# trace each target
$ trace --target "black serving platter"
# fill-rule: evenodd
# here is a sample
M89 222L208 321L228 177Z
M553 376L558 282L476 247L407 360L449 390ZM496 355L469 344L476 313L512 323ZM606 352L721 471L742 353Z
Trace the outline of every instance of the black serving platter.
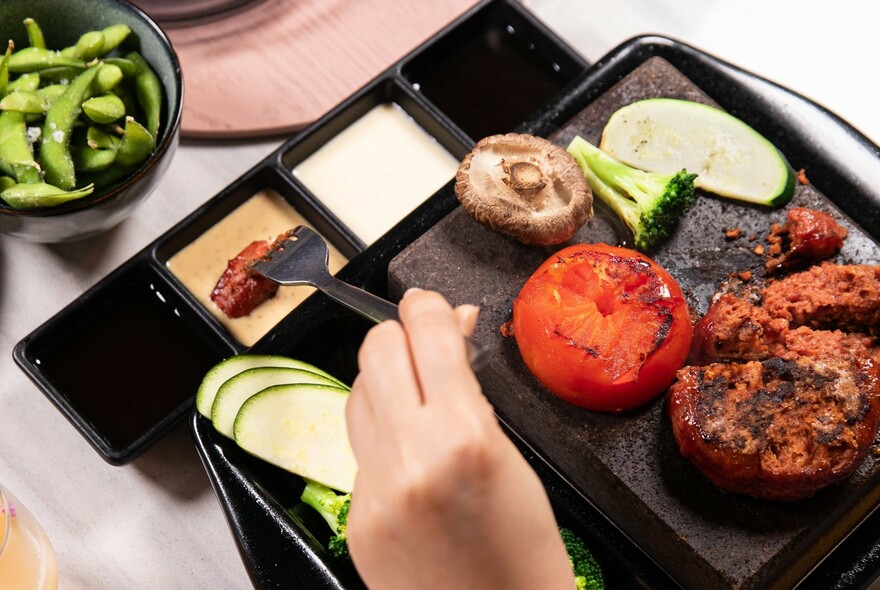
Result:
M786 154L797 154L796 166L807 169L812 186L831 197L835 205L875 239L880 235L880 149L839 118L801 96L675 40L651 36L629 40L605 56L546 106L521 130L550 136L615 84L653 57L661 56L725 108L765 133ZM321 522L315 525L298 513L286 511L295 505L303 481L246 455L215 431L208 421L194 414L191 424L197 447L238 540L241 553L256 587L355 588L363 587L351 567L334 562L321 548L328 534ZM504 426L543 480L560 521L583 534L605 568L610 588L674 588L689 583L685 565L667 563L665 570L639 546L637 536L628 536L598 509L539 452L528 445L514 429ZM270 335L253 347L252 351L285 354L317 362L321 367L350 381L356 372L355 352L369 325L321 297L315 297L289 316ZM814 570L767 582L766 587L860 589L869 587L880 576L880 512L876 512L876 496L871 496L856 519L844 525L852 532L835 547L825 547L827 555L814 556ZM388 295L388 264L406 246L439 221L456 205L449 185L432 198L404 224L398 226L341 271L340 276L368 288L379 295Z
M532 90L526 85L517 89L538 98L525 102L496 131L503 132L530 118L537 106L551 99L563 86L586 68L586 61L513 0L483 0L412 54L394 65L264 159L19 342L12 353L19 366L71 422L103 458L114 465L128 463L178 421L191 406L199 379L214 362L248 349L210 314L167 267L168 260L254 195L265 190L277 193L352 262L339 276L357 285L375 290L379 282L372 271L454 207L454 200L429 198L369 248L291 173L296 165L377 104L395 103L455 158L461 159L473 141L453 117L437 108L403 73L410 63L429 64L429 57L415 57L442 43L473 47L472 38L490 38L489 53L495 43L518 54L520 62L543 71L548 80ZM262 346L268 348L288 338L282 322L264 336ZM190 348L196 362L185 368L175 347L159 345L172 340ZM156 404L149 392L160 389L167 393L161 405ZM139 422L125 422L120 415L135 412L145 417ZM471 98L479 99L479 89L461 87ZM142 355L119 355L119 351L141 349ZM468 51L456 53L455 60L468 60ZM127 375L138 375L137 379L119 379ZM507 65L511 56L499 55ZM136 330L128 330L139 317ZM302 316L310 315L306 305ZM444 59L444 53L431 59Z

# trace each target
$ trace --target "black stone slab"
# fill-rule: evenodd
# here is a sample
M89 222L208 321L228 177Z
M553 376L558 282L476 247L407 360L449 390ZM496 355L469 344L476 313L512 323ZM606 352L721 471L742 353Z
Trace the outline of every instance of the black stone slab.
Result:
M483 309L476 337L494 351L493 363L481 376L484 389L502 419L579 493L595 505L686 588L790 588L806 575L880 500L876 459L870 458L852 480L825 490L810 499L792 503L773 503L722 493L703 478L678 452L660 399L637 411L619 415L596 414L568 405L548 393L523 366L514 341L501 337L498 327L510 317L512 302L526 278L557 248L527 247L477 224L460 207L403 251L389 264L389 290L393 296L412 286L439 290L455 303L476 303ZM762 259L752 251L764 239L771 224L783 220L786 212L744 205L703 195L670 241L651 255L679 280L694 311L703 312L716 285L730 273L761 265ZM637 99L659 96L682 98L713 104L713 100L665 60L653 57L600 96L550 137L564 146L576 133L595 143L612 111ZM812 186L799 185L791 206L804 205L833 213L851 231L839 262L880 263L880 247ZM597 203L594 219L569 241L623 243L629 236L614 216ZM728 242L723 230L739 227L744 237ZM798 168L798 153L786 153L790 161Z

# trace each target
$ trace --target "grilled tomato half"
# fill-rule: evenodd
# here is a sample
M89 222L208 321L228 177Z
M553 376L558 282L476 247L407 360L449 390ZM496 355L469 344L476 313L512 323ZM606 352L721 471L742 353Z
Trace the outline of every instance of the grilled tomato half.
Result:
M601 244L582 244L565 248L544 262L526 282L513 304L513 332L525 365L548 390L572 404L594 411L620 412L641 406L664 391L686 359L692 336L692 328L687 305L680 287L668 272L648 257L633 250Z

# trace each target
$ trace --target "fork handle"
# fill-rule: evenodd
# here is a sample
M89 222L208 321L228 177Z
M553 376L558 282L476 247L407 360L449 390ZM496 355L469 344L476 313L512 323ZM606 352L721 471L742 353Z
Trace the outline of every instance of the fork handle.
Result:
M364 290L330 276L330 280L322 283L319 287L327 296L349 309L376 323L388 320L400 321L397 305ZM470 338L465 338L466 350L468 361L474 371L479 371L487 365L490 357L487 349Z

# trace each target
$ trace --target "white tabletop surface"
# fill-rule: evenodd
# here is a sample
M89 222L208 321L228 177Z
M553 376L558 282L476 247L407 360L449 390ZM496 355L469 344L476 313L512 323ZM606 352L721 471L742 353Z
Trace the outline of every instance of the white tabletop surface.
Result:
M58 556L61 587L68 589L248 588L250 583L220 507L194 449L186 423L181 425L128 467L107 465L16 366L10 356L15 343L124 261L273 150L279 140L247 143L184 144L179 148L168 173L150 199L132 217L113 230L87 241L60 245L38 245L0 236L0 478L36 515L51 538ZM636 34L652 32L673 36L802 93L834 111L876 142L880 140L880 111L875 107L878 85L869 56L875 53L874 7L870 0L851 0L836 5L823 0L771 0L734 2L719 0L526 0L525 4L592 61Z

